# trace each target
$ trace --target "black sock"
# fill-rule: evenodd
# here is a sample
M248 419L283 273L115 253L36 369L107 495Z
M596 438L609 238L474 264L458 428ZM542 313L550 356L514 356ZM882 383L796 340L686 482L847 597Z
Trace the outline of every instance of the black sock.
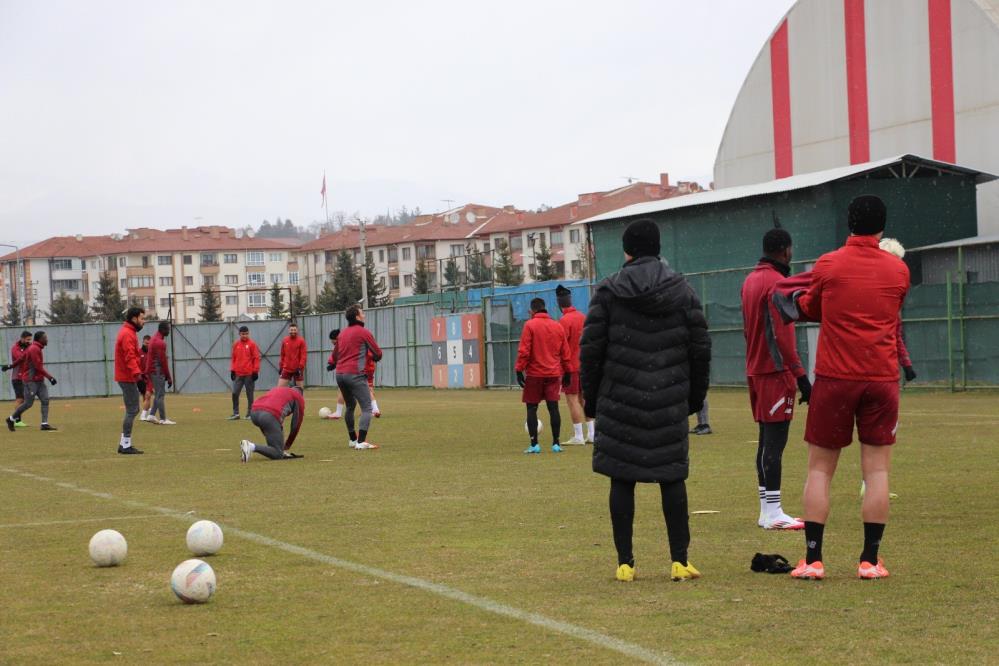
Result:
M349 435L351 441L358 441L357 438L357 434L355 430L352 429L348 431Z
M878 560L878 553L880 544L885 528L885 524L864 522L864 545L863 550L860 556L860 561L872 564L876 564Z
M537 429L538 425L537 414L538 404L534 403L529 403L526 408L527 412L527 417L526 421L532 447L533 446L538 444L538 434Z
M809 521L805 521L804 528L806 543L806 563L809 564L822 560L822 543L824 528L824 524Z
M360 430L358 433L358 437L357 441L360 442L365 442L366 440L367 430Z

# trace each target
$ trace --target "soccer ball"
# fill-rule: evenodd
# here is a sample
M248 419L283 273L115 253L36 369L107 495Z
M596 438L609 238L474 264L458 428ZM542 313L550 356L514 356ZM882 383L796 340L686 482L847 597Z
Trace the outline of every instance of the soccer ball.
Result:
M319 414L320 418L324 419L328 419L332 413L330 409L324 406L319 409Z
M208 520L200 520L191 525L186 536L186 542L189 549L193 554L199 556L212 555L218 552L223 544L223 532L217 524Z
M188 604L203 603L207 602L214 592L216 587L216 577L210 565L200 559L189 559L178 565L174 570L171 577L171 589L179 599Z
M543 422L539 417L537 420L538 427L537 428L537 432L540 434L543 430ZM524 427L526 432L530 433L529 432L528 425L526 421L525 422Z
M101 567L117 566L125 559L127 552L127 542L121 533L111 529L105 529L94 534L89 543L89 555L96 566Z

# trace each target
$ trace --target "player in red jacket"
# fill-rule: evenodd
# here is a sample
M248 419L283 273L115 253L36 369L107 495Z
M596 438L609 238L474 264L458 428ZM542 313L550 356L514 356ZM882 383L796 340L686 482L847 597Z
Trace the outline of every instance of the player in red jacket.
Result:
M249 329L246 325L239 327L239 339L234 342L231 353L230 377L233 382L232 389L232 414L228 420L239 420L239 397L244 388L247 396L247 409L246 418L250 418L254 397L255 383L259 376L261 357L258 345L250 338Z
M278 386L287 387L285 386L303 384L307 355L307 347L304 339L300 336L297 324L291 323L288 328L289 334L283 339L280 350Z
M801 402L809 402L811 387L797 352L794 324L783 322L772 302L772 297L776 283L790 274L792 243L790 234L784 229L776 228L767 231L763 238L763 256L741 286L741 299L746 347L746 367L751 409L759 431L756 461L760 507L758 525L766 529L801 529L805 526L801 520L787 515L781 505L782 457L794 411L796 384L801 393Z
M248 462L254 451L272 460L294 459L303 457L291 453L290 449L298 434L304 419L305 404L301 387L276 387L259 397L253 402L249 420L259 428L266 438L266 444L255 444L248 440L242 440L240 445L242 462ZM285 441L283 429L284 420L289 416L292 418L290 435Z
M889 575L877 554L888 516L890 456L898 425L899 393L896 333L899 314L910 283L908 268L902 261L883 252L877 245L885 227L887 212L884 204L877 196L863 195L851 201L847 218L851 233L844 247L821 256L814 266L809 289L796 300L803 315L820 323L814 383L804 437L809 444L808 474L804 494L806 556L790 574L796 578L823 579L822 547L824 527L829 514L829 490L842 448L851 445L855 423L861 445L861 466L867 490L863 499L864 545L857 574L861 579L882 578Z
M48 389L45 384L46 379L52 386L58 382L44 367L43 351L48 342L47 336L44 331L37 331L32 342L25 351L23 357L19 360L25 388L25 399L6 420L9 431L14 431L22 413L32 408L36 396L41 404L41 412L42 422L39 430L48 431L53 431L57 429L48 423L49 401Z
M165 397L167 389L172 387L172 379L167 352L166 339L170 334L170 323L162 320L158 325L157 333L151 338L144 368L145 375L152 384L154 395L152 407L146 421L163 425L177 425L174 421L167 419L165 407Z
M530 302L531 319L526 322L521 335L515 369L518 383L522 389L522 401L526 404L528 432L531 444L524 452L530 454L539 454L541 450L538 440L538 425L537 412L539 403L544 400L548 409L552 439L552 452L561 453L559 399L560 387L569 387L572 378L569 346L564 329L549 317L544 299L536 298Z
M151 409L153 396L152 384L147 376L143 375L143 379L136 384L140 394L141 410L139 417L140 421L147 421ZM151 335L144 335L142 339L142 344L140 348L140 367L145 370L151 338Z
M562 314L558 322L563 329L569 347L570 365L570 382L562 390L566 400L573 426L573 437L567 441L565 445L585 445L587 438L592 442L594 434L594 420L588 420L588 433L584 435L583 428L586 421L583 409L579 377L580 359L580 343L585 320L585 316L572 306L572 291L558 284L555 291L557 302Z
M20 337L13 345L10 352L11 364L2 366L3 373L13 369L11 382L15 397L15 409L21 405L24 401L23 361L26 352L32 341L32 333L26 330L21 333ZM28 427L23 421L19 420L15 422L15 427Z
M134 421L140 410L140 396L137 382L143 381L144 371L140 364L141 353L139 348L137 334L143 328L145 321L145 310L140 307L130 307L126 313L126 318L117 335L114 350L114 378L121 390L125 408L125 412L118 450L118 454L142 454L143 452L132 445L132 432Z
M378 449L377 445L367 441L372 412L367 369L370 357L374 362L381 360L382 352L370 331L364 327L365 314L359 305L353 305L347 309L345 316L348 322L348 328L340 331L328 367L336 368L336 381L346 403L345 422L349 437L349 446L356 450ZM361 413L357 430L354 427L354 405L360 405Z

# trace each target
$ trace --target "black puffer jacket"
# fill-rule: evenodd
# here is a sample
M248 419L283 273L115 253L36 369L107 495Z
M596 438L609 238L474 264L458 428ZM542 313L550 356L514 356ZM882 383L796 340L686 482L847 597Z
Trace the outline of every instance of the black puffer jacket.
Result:
M701 409L709 385L710 340L700 303L687 281L658 257L641 257L626 263L620 271L601 282L591 300L581 342L581 379L586 415L597 418L593 470L613 478L645 482L671 482L685 479L688 474L688 415Z

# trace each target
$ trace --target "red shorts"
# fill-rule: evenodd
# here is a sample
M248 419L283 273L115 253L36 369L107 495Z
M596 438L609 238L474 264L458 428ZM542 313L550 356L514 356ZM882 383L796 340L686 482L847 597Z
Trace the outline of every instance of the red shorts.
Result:
M544 401L559 401L562 380L561 377L541 377L527 376L525 379L525 385L522 392L522 402L529 404L537 404Z
M580 380L580 372L570 372L570 382L568 386L562 386L562 393L569 395L577 395L581 393Z
M792 421L795 402L796 390L796 382L792 373L788 372L779 372L765 375L749 376L748 380L750 403L755 421L764 423Z
M846 380L819 376L813 385L806 424L805 439L809 443L826 448L834 449L846 447L852 443L853 428L856 421L859 441L863 444L888 446L895 443L898 424L899 398L899 384L895 381Z
M293 380L299 383L303 381L303 369L298 370L293 372L292 371L282 370L279 378L286 380Z

